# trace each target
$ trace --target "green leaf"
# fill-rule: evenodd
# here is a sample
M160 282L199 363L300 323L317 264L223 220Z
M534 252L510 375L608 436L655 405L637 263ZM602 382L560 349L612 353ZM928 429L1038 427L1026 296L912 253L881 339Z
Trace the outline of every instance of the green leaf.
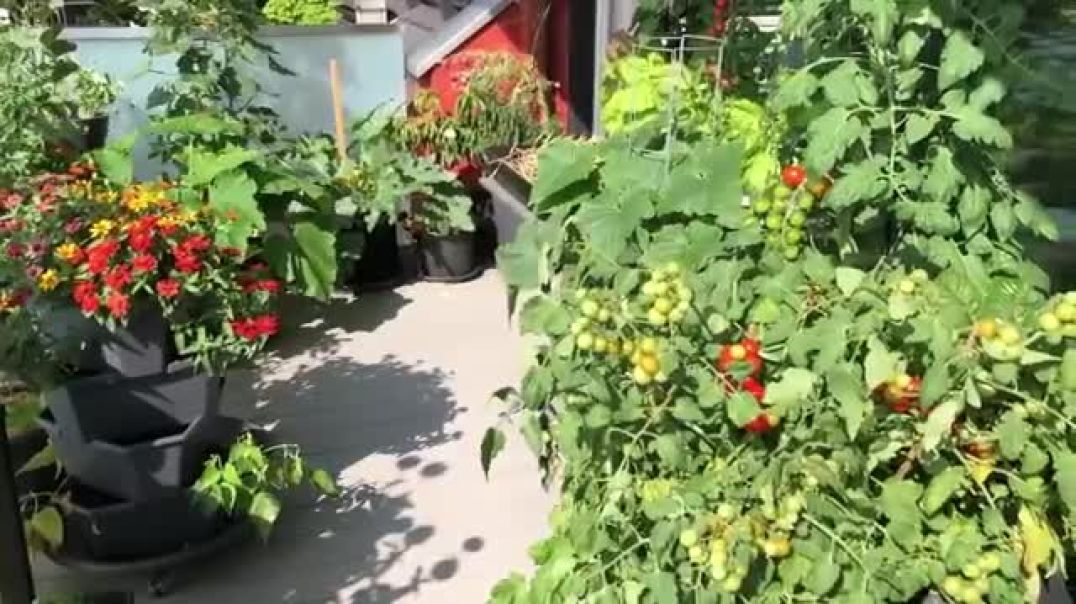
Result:
M933 515L946 503L965 482L965 471L963 467L952 466L948 468L933 478L926 489L921 501L922 509L929 515Z
M995 118L986 115L974 107L969 105L953 112L955 121L953 125L953 133L965 141L982 143L1005 149L1012 149L1013 141L1012 136L1001 122Z
M485 476L488 480L489 469L493 460L504 448L506 444L506 438L501 430L494 428L489 428L485 433L480 446L480 451L481 465Z
M817 174L827 174L843 155L850 145L864 133L864 126L859 118L854 116L846 108L834 107L813 121L808 128L809 142L804 154L806 165L810 172Z
M990 221L999 239L1006 240L1012 237L1016 230L1016 219L1012 204L1007 201L1000 201L993 204L990 210Z
M810 397L813 391L817 376L810 371L800 368L787 368L781 375L779 380L769 383L764 399L766 403L773 406L779 415L783 415L796 408Z
M41 508L32 515L29 522L29 526L35 535L41 538L50 548L55 549L59 548L64 542L64 526L63 519L59 511L56 507L49 505Z
M278 498L274 495L266 491L261 491L254 495L252 499L248 510L248 514L255 524L263 538L267 537L272 528L275 524L281 511L281 504Z
M932 113L928 114L917 114L910 115L907 121L905 135L906 141L909 146L914 145L926 138L933 132L939 121L938 115Z
M120 186L130 184L134 179L134 168L132 152L137 135L131 134L99 150L93 152L92 156L100 172L111 182Z
M761 409L753 396L744 392L737 392L728 398L726 405L727 413L730 420L738 427L743 427L752 421L761 413Z
M1017 460L1021 455L1031 430L1030 425L1014 412L1008 412L1003 415L1001 422L996 425L994 431L998 439L999 451L1002 457L1008 460Z
M1059 374L1060 386L1063 391L1068 392L1076 392L1076 348L1069 347L1065 352L1060 365Z
M539 151L538 158L538 175L531 191L530 201L535 208L545 209L553 196L574 184L588 179L593 170L597 151L594 145L557 137Z
M326 496L334 496L338 494L339 490L336 482L329 473L322 469L314 469L309 478L311 484L322 494Z
M928 452L933 451L941 441L943 437L951 433L953 424L959 414L964 408L963 402L956 399L950 399L933 408L923 426L923 436L920 444L923 451Z
M820 85L819 80L808 70L804 69L795 72L781 82L778 90L774 97L774 105L779 110L785 110L809 104L811 98Z
M954 157L952 151L942 146L937 150L924 185L924 192L930 196L936 201L946 203L957 193L959 186L965 179L956 167L953 161Z
M966 33L958 30L949 35L943 48L940 67L938 73L938 88L943 91L963 80L976 71L983 65L985 58L984 52L973 44Z
M266 227L265 218L256 199L257 185L248 175L238 171L233 171L220 176L209 188L209 206L222 219L218 224L217 240L219 244L245 250L251 237L263 231Z
M609 425L612 418L612 413L608 406L600 404L594 404L588 410L585 416L584 421L587 427L594 429L600 429Z
M919 54L923 47L925 42L923 38L914 29L907 29L898 42L898 55L900 60L903 65L908 66L915 64Z
M157 134L209 135L232 134L242 134L243 125L235 119L226 119L208 112L157 119L147 128L148 133Z
M539 288L548 278L549 269L546 256L551 246L551 240L548 235L551 231L559 233L559 229L549 224L537 221L528 221L521 225L515 241L502 246L497 250L496 258L499 271L509 286L523 290Z
M893 30L900 16L895 0L851 0L850 7L852 11L858 15L869 18L871 22L871 32L878 44L883 46L887 45L892 35Z
M859 287L867 275L863 270L844 266L836 268L835 273L836 283L838 288L845 297L850 297Z
M836 68L830 71L822 80L822 84L827 100L835 106L846 107L857 105L860 101L859 90L856 84L856 79L860 74L860 69L854 60L845 60Z
M958 207L959 216L965 233L974 232L984 225L989 213L990 192L978 185L970 185L964 188Z
M183 184L190 187L200 186L209 183L218 176L260 158L262 153L253 150L238 148L230 148L220 152L205 151L199 148L194 148L187 154L187 169L183 177Z
M901 370L901 360L898 354L890 352L878 338L872 337L868 344L868 353L864 362L865 378L868 391L873 391L879 386L894 378Z
M919 537L922 518L917 505L924 488L914 481L891 478L882 485L882 492L878 500L879 507L882 512L889 520L889 533L899 543L907 545L915 542Z
M815 561L810 573L804 580L804 587L809 591L820 596L824 596L832 590L840 577L841 569L831 558L824 558Z
M553 337L562 336L568 332L572 319L571 315L566 307L562 304L545 295L538 295L527 300L520 313L520 328L523 333L542 334L547 334Z
M921 388L920 399L921 402L926 408L931 406L949 391L950 387L950 380L947 365L942 362L937 362L928 369L924 375Z
M839 404L838 412L844 421L849 438L854 440L865 419L869 414L873 406L867 395L867 389L852 366L842 365L831 370L827 376L827 382L829 390Z
M330 231L312 222L305 221L294 224L292 228L292 235L295 246L293 261L301 278L301 284L304 295L326 300L331 296L336 279L337 265L335 250L335 235Z
M1005 85L998 79L992 76L983 79L982 83L969 96L968 105L982 111L999 102L1004 99L1007 91Z
M1070 518L1076 517L1076 452L1056 448L1053 453L1054 477L1060 498L1068 509Z
M645 582L652 600L656 604L679 604L677 583L675 576L667 572L654 572L646 576Z
M882 170L883 160L879 157L872 157L845 168L844 175L837 180L828 195L824 198L824 202L827 207L839 210L850 206L858 202L870 200L883 194L888 188L885 176Z

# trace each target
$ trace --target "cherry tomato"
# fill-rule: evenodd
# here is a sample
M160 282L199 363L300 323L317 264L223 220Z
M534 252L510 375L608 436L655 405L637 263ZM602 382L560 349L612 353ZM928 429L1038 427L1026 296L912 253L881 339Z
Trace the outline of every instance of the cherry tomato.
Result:
M804 168L796 163L785 167L782 171L782 180L786 186L794 189L800 187L806 179L806 172Z
M742 382L741 386L742 390L754 396L757 401L761 403L765 396L765 388L758 380L753 377L748 377Z

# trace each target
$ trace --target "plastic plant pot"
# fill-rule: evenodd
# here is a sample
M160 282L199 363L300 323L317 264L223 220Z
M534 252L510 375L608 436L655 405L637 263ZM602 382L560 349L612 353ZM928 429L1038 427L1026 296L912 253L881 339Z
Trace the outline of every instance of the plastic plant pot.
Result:
M101 341L102 354L105 364L124 376L131 377L140 377L161 374L165 369L169 347L169 332L168 325L158 307L146 304L137 307L125 326L118 326L113 330L102 330Z
M422 274L425 280L436 282L462 282L476 277L481 271L477 262L474 232L459 232L441 236L424 236L419 241Z

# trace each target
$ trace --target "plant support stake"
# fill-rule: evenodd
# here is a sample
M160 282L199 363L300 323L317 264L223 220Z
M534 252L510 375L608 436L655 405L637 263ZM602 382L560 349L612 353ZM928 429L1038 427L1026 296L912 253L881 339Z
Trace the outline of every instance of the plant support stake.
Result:
M35 599L31 567L29 562L19 505L6 428L6 409L0 403L0 601L4 604L32 604Z
M347 158L347 144L345 130L345 121L338 61L335 58L330 60L329 67L329 71L334 120L335 130L335 135L338 157L341 164L345 162Z

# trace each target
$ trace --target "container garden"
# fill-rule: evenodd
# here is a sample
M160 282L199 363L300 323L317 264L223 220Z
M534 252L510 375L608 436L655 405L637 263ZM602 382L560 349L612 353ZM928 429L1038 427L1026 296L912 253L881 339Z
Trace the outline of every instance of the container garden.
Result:
M220 446L216 443L233 441L239 434L240 426L216 416L201 417L177 432L136 441L81 440L60 428L47 411L40 421L52 439L58 459L62 460L65 471L84 485L111 496L134 502L142 502L171 497L174 492L189 487L197 479L210 452Z
M82 442L97 440L116 443L131 443L176 433L200 417L218 415L223 378L197 372L191 362L180 362L171 366L168 371L159 375L131 378L108 374L75 379L44 394L46 406L64 438Z
M101 330L101 348L103 359L106 365L125 377L141 377L162 374L165 369L171 340L168 325L159 307L154 304L142 304L137 307L125 325L119 325L113 330Z
M141 502L125 501L99 492L85 485L74 483L64 508L64 541L58 555L61 559L90 560L101 562L132 561L181 551L212 539L229 525L227 519L199 508L193 496L188 491L177 491L163 498Z
M420 266L424 280L434 282L462 282L476 277L481 271L477 258L474 232L459 231L444 235L424 235L419 240Z

